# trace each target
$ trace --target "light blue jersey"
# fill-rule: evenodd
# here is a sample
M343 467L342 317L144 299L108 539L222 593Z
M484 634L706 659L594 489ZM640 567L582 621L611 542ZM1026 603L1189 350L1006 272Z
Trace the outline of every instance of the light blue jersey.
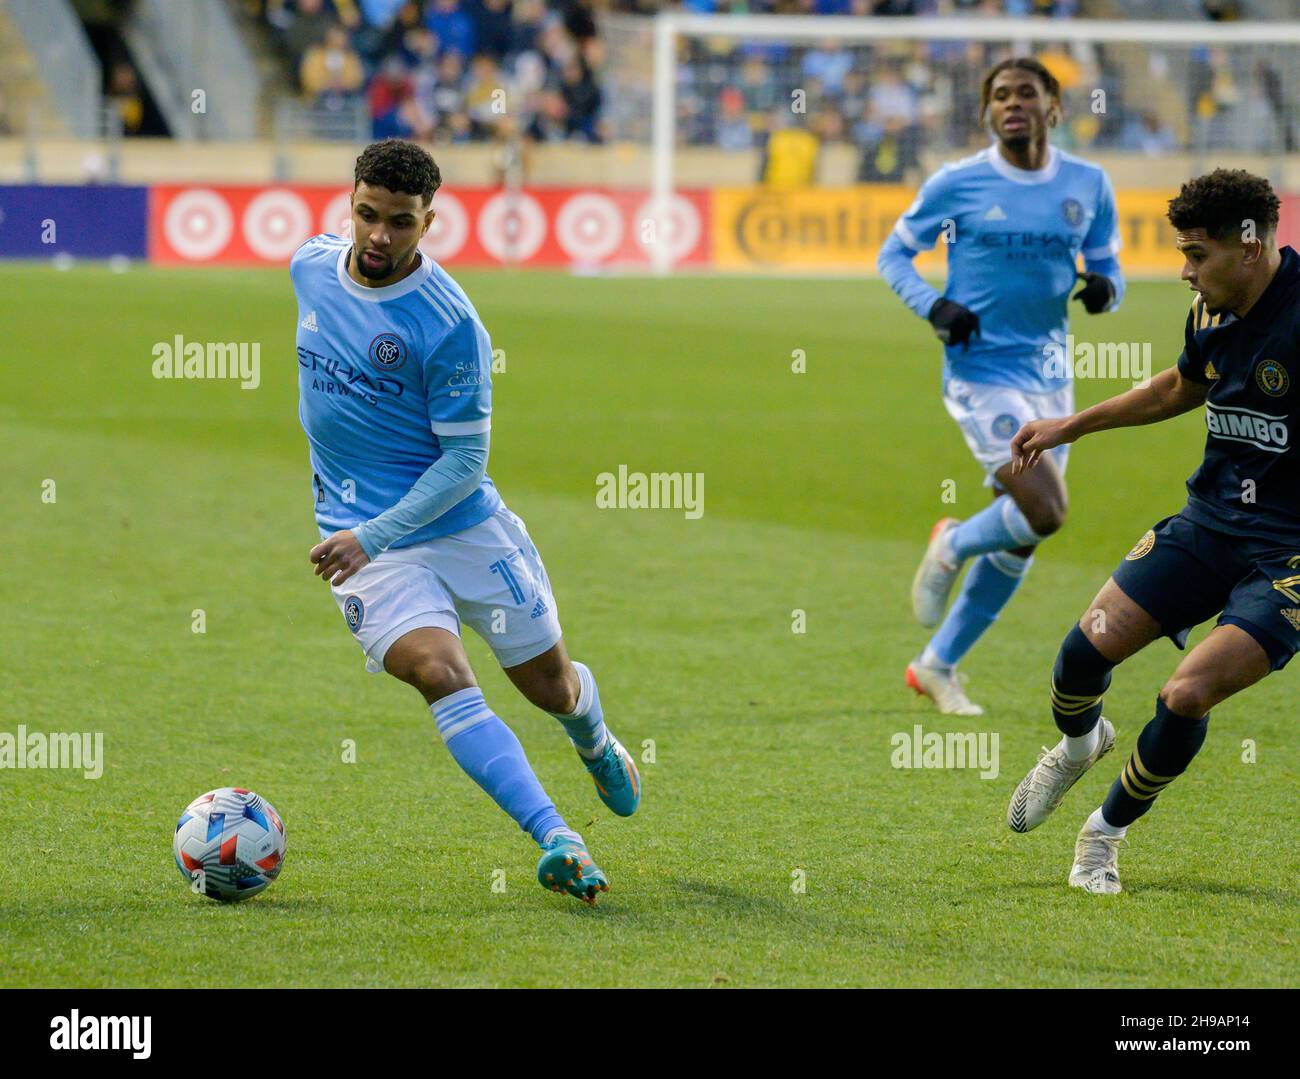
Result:
M1088 271L1104 274L1116 287L1112 311L1122 299L1125 285L1116 256L1121 246L1113 187L1101 168L1051 146L1045 168L1031 171L1014 168L994 146L942 168L928 179L883 246L877 268L914 313L925 319L941 294L921 278L911 262L917 253L933 248L942 236L947 240L948 278L942 297L965 306L980 317L980 334L965 345L945 347L944 382L951 378L1041 393L1059 391L1069 380L1045 349L1051 342L1064 346L1068 323L1067 305L1075 284L1078 257L1081 253Z
M316 515L322 538L336 531L355 528L395 506L441 455L440 438L481 434L489 431L491 407L491 344L487 333L466 294L435 262L421 254L419 269L393 285L373 289L355 283L345 269L351 241L321 234L305 242L291 259L290 272L298 302L297 353L300 389L300 419L309 441ZM502 504L491 480L485 477L475 491L430 522L392 542L391 547L404 547L469 528L491 516Z

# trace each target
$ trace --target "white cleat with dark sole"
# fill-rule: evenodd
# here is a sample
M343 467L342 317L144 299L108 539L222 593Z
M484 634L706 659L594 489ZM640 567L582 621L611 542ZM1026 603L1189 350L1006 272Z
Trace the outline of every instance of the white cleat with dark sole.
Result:
M1124 841L1124 837L1107 835L1099 831L1090 830L1086 822L1076 841L1075 861L1069 876L1069 886L1080 888L1092 894L1118 894L1122 891L1117 866L1118 847Z
M926 552L914 576L911 593L914 616L923 627L932 628L938 625L944 615L952 589L961 570L961 561L949 561L942 557L945 549L944 536L961 522L955 518L942 518L933 526Z
M968 716L983 715L982 707L970 701L962 687L964 676L958 675L955 669L926 667L916 661L907 667L905 678L907 686L919 695L930 697L941 714Z
M1008 826L1014 831L1022 833L1037 827L1057 808L1064 796L1089 768L1113 749L1115 742L1114 727L1102 716L1099 721L1098 747L1090 758L1077 762L1070 760L1065 751L1064 737L1054 748L1043 747L1037 763L1017 786L1009 805L1007 815Z

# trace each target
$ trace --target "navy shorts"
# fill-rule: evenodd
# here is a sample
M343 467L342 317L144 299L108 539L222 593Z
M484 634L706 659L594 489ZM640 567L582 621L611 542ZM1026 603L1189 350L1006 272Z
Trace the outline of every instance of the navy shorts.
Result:
M1256 539L1220 532L1191 521L1180 513L1161 520L1138 541L1112 575L1122 591L1156 620L1178 647L1184 649L1190 629L1217 614L1217 624L1233 624L1250 634L1267 652L1274 671L1283 668L1300 647L1300 547L1285 548L1270 540Z

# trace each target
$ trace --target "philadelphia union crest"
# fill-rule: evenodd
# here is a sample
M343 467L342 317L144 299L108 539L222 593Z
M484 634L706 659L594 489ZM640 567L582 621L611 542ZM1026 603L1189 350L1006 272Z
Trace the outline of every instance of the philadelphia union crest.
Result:
M1286 393L1289 388L1289 376L1286 370L1278 361L1271 359L1264 359L1256 366L1255 375L1257 385L1268 395L1278 397Z
M1142 558L1152 550L1155 544L1156 539L1154 530L1148 530L1139 541L1128 553L1124 559L1130 561Z
M358 596L351 594L345 601L343 608L346 620L351 631L356 634L361 627L364 619L364 605Z
M373 365L382 372L394 371L402 367L407 357L407 349L403 341L397 335L390 333L383 333L376 336L372 341L369 348L369 358Z

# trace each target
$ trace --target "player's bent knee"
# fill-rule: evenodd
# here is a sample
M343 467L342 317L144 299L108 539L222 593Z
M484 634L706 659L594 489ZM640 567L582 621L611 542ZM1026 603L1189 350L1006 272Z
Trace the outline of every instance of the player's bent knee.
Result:
M549 672L547 677L533 681L526 687L525 695L533 705L546 712L565 715L572 714L577 706L580 689L576 676L571 679L567 677L567 671L557 671L552 676Z
M1056 504L1038 508L1030 512L1025 514L1030 526L1037 535L1044 538L1053 534L1063 527L1067 514L1067 507L1063 504Z
M418 689L430 703L459 691L477 685L474 677L467 665L449 661L441 657L419 657L404 671L397 673L397 677Z
M1175 674L1165 684L1160 692L1160 696L1168 710L1174 714L1192 719L1198 719L1208 714L1215 702L1209 681L1200 677Z

